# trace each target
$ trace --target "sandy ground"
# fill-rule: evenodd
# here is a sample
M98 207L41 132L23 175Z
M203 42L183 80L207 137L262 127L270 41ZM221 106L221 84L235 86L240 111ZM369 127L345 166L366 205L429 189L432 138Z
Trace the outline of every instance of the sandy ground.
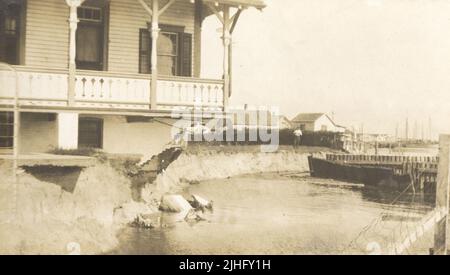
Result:
M35 170L31 172L20 171L16 182L13 181L8 165L0 166L0 210L0 254L66 254L74 251L67 246L79 246L83 254L95 254L106 251L117 244L115 237L114 211L118 207L132 198L128 180L106 164L99 164L83 169L54 167L46 168L41 171Z
M137 213L151 213L157 211L156 207L164 193L175 193L190 184L206 180L226 178L246 174L274 172L305 172L309 170L307 158L310 154L322 154L333 151L325 148L281 146L276 153L263 153L260 146L223 146L189 145L178 159L156 178L155 183L145 185L141 193L146 204L133 201L131 194L131 182L120 169L115 169L108 163L97 162L95 165L78 169L59 167L25 170L20 173L17 185L12 182L10 166L0 163L0 238L0 254L7 254L98 254L109 250L117 245L116 232L125 225L133 220Z

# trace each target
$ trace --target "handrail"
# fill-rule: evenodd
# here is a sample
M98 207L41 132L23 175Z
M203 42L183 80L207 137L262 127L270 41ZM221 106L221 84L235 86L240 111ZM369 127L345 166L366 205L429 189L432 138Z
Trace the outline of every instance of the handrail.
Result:
M148 74L142 74L121 72L107 71L83 70L76 70L76 75L81 76L92 76L105 77L126 78L141 79L150 80L152 75ZM185 82L189 82L193 83L198 82L210 84L224 84L224 79L199 78L193 77L171 76L161 75L157 79L164 81ZM68 74L68 69L64 68L55 68L36 66L10 65L12 69L13 68L18 72L26 72L47 73Z
M11 67L15 69L15 71L19 72L44 73L51 73L64 74L68 74L68 69L53 68L45 67L34 67L18 65L12 65Z
M106 77L129 78L140 79L151 80L151 74L139 74L119 72L107 71L103 71L81 70L77 70L77 75L84 76L93 76ZM200 82L210 84L223 84L223 80L214 79L200 78L190 77L172 76L158 75L158 80L166 81L183 82L193 82L191 83Z
M84 76L105 77L120 78L135 79L150 80L150 79L149 75L139 74L127 73L119 72L103 71L83 70L77 70L76 72L76 76Z
M224 84L224 80L220 79L199 78L190 77L170 76L158 76L158 80L169 81L173 81L178 82L176 81L187 82L191 82L195 83L196 82L200 82L210 84Z

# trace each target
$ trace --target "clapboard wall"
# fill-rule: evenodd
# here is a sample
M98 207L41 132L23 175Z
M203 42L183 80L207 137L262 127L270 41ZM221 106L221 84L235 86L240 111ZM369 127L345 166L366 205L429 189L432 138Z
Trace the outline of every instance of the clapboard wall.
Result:
M109 40L109 57L108 62L109 66L109 70L120 72L130 72L137 73L139 62L139 29L146 28L150 18L140 4L135 0L113 0L110 4L110 17ZM195 5L187 1L178 1L171 6L160 18L160 23L162 24L182 26L185 27L185 32L194 34L194 23ZM151 6L150 1L147 1L149 6Z
M68 20L69 14L69 9L64 0L28 0L26 7L26 26L25 49L25 65L30 66L36 66L56 68L68 68L68 54L69 32Z
M25 65L32 66L59 68L68 68L68 52L69 30L68 21L69 9L64 0L28 0L26 12L26 30ZM147 27L147 24L151 19L137 0L110 0L109 17L107 52L108 53L107 62L108 66L107 70L112 72L139 73L139 30ZM183 26L186 32L192 34L195 41L200 39L198 32L195 32L195 5L189 1L176 1L160 18L160 24ZM193 63L199 61L200 52L193 47L192 56ZM150 7L151 1L145 0ZM165 1L160 1L162 7ZM193 46L199 44L194 41ZM193 71L196 66L192 64Z

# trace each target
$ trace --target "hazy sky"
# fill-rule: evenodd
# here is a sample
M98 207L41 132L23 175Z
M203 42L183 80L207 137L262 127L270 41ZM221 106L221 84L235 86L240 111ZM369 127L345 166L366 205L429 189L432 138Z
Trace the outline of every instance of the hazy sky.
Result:
M268 7L262 12L250 9L243 12L233 38L234 49L233 62L233 94L231 104L275 105L280 107L282 113L291 118L299 112L324 112L335 115L335 120L340 124L359 128L363 123L366 131L394 134L397 122L403 136L406 117L410 118L411 136L416 120L419 137L422 123L427 134L428 118L431 117L433 134L450 131L450 0L267 0ZM218 20L211 15L205 22L203 29L203 76L218 78L222 73L222 55Z

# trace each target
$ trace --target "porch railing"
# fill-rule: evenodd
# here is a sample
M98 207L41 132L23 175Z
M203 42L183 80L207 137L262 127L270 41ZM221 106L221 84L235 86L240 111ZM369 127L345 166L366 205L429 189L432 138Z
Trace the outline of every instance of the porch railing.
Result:
M137 75L122 75L103 73L96 74L89 71L79 71L75 79L75 102L76 106L85 107L93 106L101 108L144 109L148 109L150 102L150 80Z
M56 105L63 106L67 104L68 77L67 72L41 68L30 68L16 66L17 74L18 94L21 105L33 105L54 106ZM14 96L16 87L15 83L16 79L16 75L14 73L5 71L0 71L0 103L9 104Z
M166 77L160 77L158 81L157 92L157 101L160 108L170 109L174 107L178 107L183 106L187 108L196 107L196 108L200 107L210 109L219 109L223 107L223 102L224 86L223 81L217 80L212 80L188 78Z
M150 79L149 75L90 71L78 70L75 79L75 102L73 107L87 108L145 110L150 110ZM176 108L192 109L197 107L214 110L222 110L223 104L224 82L220 80L203 79L179 77L160 77L157 84L157 110L172 110ZM43 68L33 68L21 66L15 66L19 80L18 86L20 105L29 106L65 107L68 103L68 71ZM14 97L15 89L15 75L7 71L0 71L0 105L11 105Z

